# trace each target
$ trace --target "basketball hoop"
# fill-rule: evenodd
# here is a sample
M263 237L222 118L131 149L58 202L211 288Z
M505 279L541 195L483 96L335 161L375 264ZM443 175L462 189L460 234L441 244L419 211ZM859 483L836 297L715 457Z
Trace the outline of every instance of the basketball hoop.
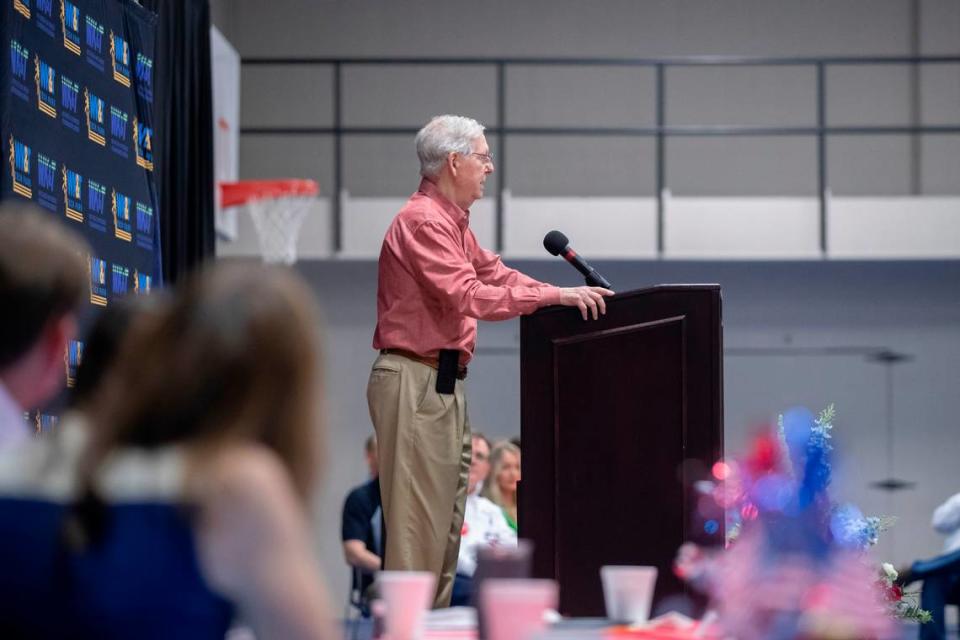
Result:
M284 179L280 180L251 180L219 183L222 208L241 207L249 212L257 232L263 261L270 263L293 264L297 258L297 241L303 221L319 190L317 182L307 179Z

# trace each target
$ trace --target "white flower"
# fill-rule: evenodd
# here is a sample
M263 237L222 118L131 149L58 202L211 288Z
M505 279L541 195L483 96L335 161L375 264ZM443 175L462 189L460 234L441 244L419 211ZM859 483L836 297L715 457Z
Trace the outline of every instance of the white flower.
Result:
M897 579L898 573L892 564L886 562L881 564L881 568L883 572L886 579L891 582Z

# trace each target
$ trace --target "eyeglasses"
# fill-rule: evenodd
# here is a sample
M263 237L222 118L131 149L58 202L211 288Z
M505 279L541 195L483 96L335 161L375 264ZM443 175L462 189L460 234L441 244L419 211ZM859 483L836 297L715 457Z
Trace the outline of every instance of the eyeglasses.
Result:
M494 159L492 154L488 153L482 153L472 152L468 155L472 155L478 157L483 163L488 164L492 166L494 163Z

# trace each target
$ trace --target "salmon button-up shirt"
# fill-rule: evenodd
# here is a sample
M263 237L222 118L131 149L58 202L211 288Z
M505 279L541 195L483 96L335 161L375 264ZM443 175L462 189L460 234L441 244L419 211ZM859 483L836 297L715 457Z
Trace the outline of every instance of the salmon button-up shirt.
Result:
M476 343L477 320L502 320L530 313L543 306L560 304L560 289L534 279L504 265L498 255L481 247L469 226L469 214L442 195L434 183L424 178L420 186L393 220L385 235L379 259L377 306L377 324L373 340L374 349L402 349L427 357L437 357L440 349L456 349L461 352L460 365L466 365L472 357Z

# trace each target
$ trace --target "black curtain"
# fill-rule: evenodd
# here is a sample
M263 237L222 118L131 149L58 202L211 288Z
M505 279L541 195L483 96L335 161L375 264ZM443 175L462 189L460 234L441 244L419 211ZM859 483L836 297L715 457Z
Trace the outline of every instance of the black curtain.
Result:
M155 89L156 99L156 144L155 148L163 274L165 284L172 284L215 254L212 86L210 42L210 13L208 0L142 0L142 5L158 14Z

